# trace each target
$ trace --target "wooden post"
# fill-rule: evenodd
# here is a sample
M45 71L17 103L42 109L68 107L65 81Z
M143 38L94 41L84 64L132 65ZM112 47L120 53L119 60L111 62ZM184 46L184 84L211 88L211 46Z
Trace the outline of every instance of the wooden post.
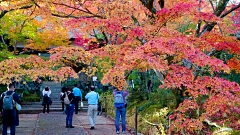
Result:
M138 133L137 129L138 115L138 108L136 106L135 111L135 135L137 135L137 131Z
M107 104L106 97L104 97L105 107L105 118L107 115Z

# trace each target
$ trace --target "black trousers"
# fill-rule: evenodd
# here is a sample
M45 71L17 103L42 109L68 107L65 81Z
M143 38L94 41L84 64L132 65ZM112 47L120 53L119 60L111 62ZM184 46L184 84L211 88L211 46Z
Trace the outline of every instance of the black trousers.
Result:
M62 106L62 111L64 111L65 105L63 101L61 102Z
M44 114L47 106L47 113L49 113L49 104L45 105L42 106L44 106L43 108L43 112Z
M81 96L75 96L75 114L79 113L78 112L79 106L78 105L81 98L79 97Z

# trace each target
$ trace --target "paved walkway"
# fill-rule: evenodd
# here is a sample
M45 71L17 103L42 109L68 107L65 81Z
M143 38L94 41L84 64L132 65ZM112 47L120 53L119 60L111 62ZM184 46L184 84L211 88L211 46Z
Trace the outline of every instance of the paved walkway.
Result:
M97 123L94 130L90 130L90 126L88 120L87 114L86 112L82 112L76 115L74 113L73 120L73 126L76 128L65 128L65 121L66 115L61 113L62 112L50 112L50 114L41 114L43 113L37 114L21 114L19 115L20 119L20 124L16 129L16 135L115 135L115 125L113 120L107 117L103 116L98 116L97 119ZM127 135L132 135L129 133L127 133Z

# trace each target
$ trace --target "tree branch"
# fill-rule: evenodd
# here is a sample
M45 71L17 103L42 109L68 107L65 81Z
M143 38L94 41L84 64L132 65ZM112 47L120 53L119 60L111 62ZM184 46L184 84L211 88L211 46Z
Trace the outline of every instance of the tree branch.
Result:
M154 68L155 69L153 69L161 83L164 84L164 77L162 73Z
M39 8L41 7L34 1L36 0L32 0L33 3Z
M218 17L222 18L225 17L220 14L225 10L225 9L229 0L220 0L218 5L215 11L215 15ZM206 23L202 30L198 36L199 37L201 37L205 32L210 31L212 30L217 23L215 22L211 22L207 24ZM228 11L228 14L235 10L235 9L232 8L232 9ZM237 9L236 6L235 8Z
M162 10L163 7L164 9L164 0L159 0L159 2L158 2Z
M0 14L0 18L1 18L7 13L14 10L21 9L25 9L30 8L34 5L26 5L28 6L23 6L19 8L7 10L3 10Z
M201 26L202 22L203 21L199 20L197 25L197 29L195 35L197 38L199 35Z
M1 35L1 39L3 43L3 44L7 46L7 44L5 42L3 35Z
M26 21L25 19L21 25L20 32L21 34L22 32L22 31L24 27L24 26L28 19L26 19ZM36 5L33 10L30 14L29 16L33 15L34 12L36 8ZM31 20L31 19L30 18L30 20Z
M69 8L80 11L81 12L83 12L91 15L93 16L84 16L87 18L91 18L96 17L104 19L105 18L101 16L93 13L89 10L87 9L84 10L79 8L80 6L77 8L78 7L73 7L63 3L59 3L53 2L53 4L57 5L61 5L66 7ZM74 11L68 15L63 16L65 15L58 15L55 13L51 15L53 15L58 17L69 18L82 18L77 16L71 15Z
M211 0L209 0L210 3L214 13L214 15L216 11L215 10L213 4Z
M151 11L152 13L153 5L154 0L140 0L144 6L148 8L150 12Z
M230 13L239 8L240 6L240 2L239 4L235 6L221 15L220 14L220 18L222 18L226 16Z
M53 2L53 4L58 5L65 6L65 7L73 9L78 10L85 13L92 14L94 14L89 11L90 10L85 11L85 10L74 7L70 6L66 4Z
M103 17L98 15L88 16L81 16L67 15L62 15L54 13L51 14L54 16L64 18L77 18L75 19L82 18L92 18L96 17L104 19Z
M216 16L219 17L223 11L224 11L226 7L228 2L230 1L228 0L219 0L218 5L216 8L215 13Z

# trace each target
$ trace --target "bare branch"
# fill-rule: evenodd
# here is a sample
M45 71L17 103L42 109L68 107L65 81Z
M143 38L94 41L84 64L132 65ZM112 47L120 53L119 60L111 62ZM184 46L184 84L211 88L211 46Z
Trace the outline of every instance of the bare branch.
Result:
M27 21L28 20L32 20L30 19L26 19L26 21L25 19L21 25L20 33L21 33L23 29L25 24ZM33 10L30 14L29 16L31 16L34 12L36 8L36 5Z
M225 9L227 5L227 3L230 1L228 0L219 0L218 4L215 11L215 14L218 18L220 16Z
M3 35L1 35L1 39L3 43L3 44L7 46L7 44L5 42Z
M25 5L27 6L23 6L19 8L7 10L3 10L0 14L0 18L1 18L7 13L14 10L21 9L27 9L32 7L34 5Z
M225 14L220 15L220 18L222 18L226 16L230 13L239 8L240 6L240 2L239 4L235 6L229 10L224 13Z
M67 15L59 15L61 14L52 13L52 15L56 17L67 18L76 18L74 19L83 18L92 18L96 17L104 19L103 17L98 15L86 16L81 16Z
M33 3L39 8L41 7L34 1L36 0L32 0Z
M158 2L161 8L164 8L164 0L159 0L159 2Z
M80 9L78 6L78 8L71 6L68 5L63 3L58 3L54 2L52 3L56 5L60 5L73 9L78 10L85 13L92 14L94 14L88 11L90 10L84 11L86 10Z
M70 13L71 14L66 15L62 15L54 13L52 13L53 16L65 18L80 18L84 17L87 18L91 18L96 17L104 19L105 18L101 16L93 13L89 10L88 9L82 10L84 9L80 9L80 6L78 7L69 6L69 5L63 3L59 3L53 2L53 4L57 5L61 5L66 7L69 8L73 9L75 10ZM92 15L90 16L77 16L73 15L72 16L73 12L77 11L77 10L81 12L82 12Z
M144 6L148 8L150 12L151 11L152 13L153 9L152 11L153 7L153 4L154 0L140 0Z
M203 21L199 20L197 25L197 29L195 35L197 38L199 35L201 26L202 22Z
M210 3L214 13L214 15L216 11L215 10L213 4L211 0L209 0Z
M213 27L218 23L214 22L211 22L213 23L209 23L205 25L202 31L199 35L198 37L201 37L205 32L210 31L214 28ZM240 2L239 4L235 6L223 14L218 17L222 18L225 17L227 15L240 7Z

